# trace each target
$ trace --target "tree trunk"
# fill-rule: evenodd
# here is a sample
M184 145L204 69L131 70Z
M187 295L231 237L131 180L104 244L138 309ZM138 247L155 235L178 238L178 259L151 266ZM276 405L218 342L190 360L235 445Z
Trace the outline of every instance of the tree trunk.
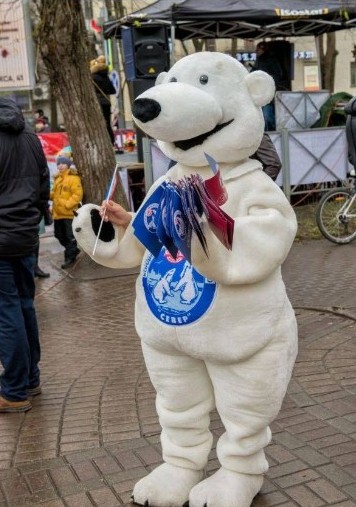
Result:
M316 38L318 46L321 76L321 88L328 90L332 93L334 92L335 70L336 63L336 59L338 52L336 49L336 41L335 32L331 32L326 34L326 48L324 51L324 35L321 35Z
M58 131L59 126L58 124L57 103L56 98L50 86L50 115L51 127L52 131Z
M78 0L35 0L39 14L39 22L36 28L36 37L40 52L48 72L52 88L61 108L72 149L74 161L77 167L83 183L85 202L101 203L108 187L116 162L115 155L91 78L88 62L88 41L81 4ZM119 180L116 200L127 208L127 199Z
M326 34L327 44L326 55L326 61L328 64L325 69L325 81L326 89L329 89L332 94L334 91L335 79L335 75L336 59L338 52L336 49L336 36L335 32L331 32Z
M204 39L194 38L192 40L194 46L195 52L201 52L205 46L205 41Z

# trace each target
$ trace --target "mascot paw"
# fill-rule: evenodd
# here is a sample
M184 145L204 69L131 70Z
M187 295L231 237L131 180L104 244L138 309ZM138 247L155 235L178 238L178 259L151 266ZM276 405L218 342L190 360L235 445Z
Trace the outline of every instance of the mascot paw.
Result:
M174 466L166 463L157 468L147 476L142 479L135 485L132 496L134 503L141 505L159 507L181 507L185 504L187 505L190 490L202 479L203 472Z
M86 204L78 210L72 224L73 232L77 241L84 251L90 255L92 254L95 243L100 229L99 241L97 247L97 254L105 258L108 258L115 254L117 249L116 234L115 229L111 223L105 221L101 224L102 221L99 212L99 206L92 204Z
M222 468L212 476L195 486L192 490L189 496L189 507L250 507L253 499L261 489L263 482L263 475L255 475L243 474Z

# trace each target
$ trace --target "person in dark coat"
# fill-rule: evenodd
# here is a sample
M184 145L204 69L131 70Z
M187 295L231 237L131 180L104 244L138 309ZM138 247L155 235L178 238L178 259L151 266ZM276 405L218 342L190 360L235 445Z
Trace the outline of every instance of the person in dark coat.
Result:
M4 370L0 378L0 413L11 412L23 412L31 409L30 397L41 393L39 364L40 358L40 341L34 302L35 289L34 272L39 236L39 224L43 211L40 207L48 203L49 195L49 172L46 159L40 142L32 128L26 125L20 109L11 99L0 97L0 321L0 361Z
M267 133L264 133L260 146L257 150L250 158L260 161L263 167L263 171L274 180L275 182L282 167L282 163L271 139Z
M51 132L51 126L50 126L48 117L44 115L44 113L42 109L37 109L34 114L35 126L35 131L44 133Z
M267 42L262 41L256 45L256 62L254 66L252 66L251 72L258 70L264 71L274 79L277 90L283 75L283 70L277 58L270 50ZM265 131L272 131L276 129L274 99L270 103L262 107L262 111L265 119Z
M95 88L96 95L100 105L106 124L106 125L113 147L115 143L114 135L111 124L111 108L110 95L116 94L116 91L108 75L108 66L104 56L99 56L98 58L90 62L90 70Z

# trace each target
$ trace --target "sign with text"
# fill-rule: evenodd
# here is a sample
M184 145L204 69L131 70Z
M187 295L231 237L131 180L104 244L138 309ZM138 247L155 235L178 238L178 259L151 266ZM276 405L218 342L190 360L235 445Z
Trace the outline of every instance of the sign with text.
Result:
M30 33L29 24L28 1L0 0L0 91L25 90L32 89L34 85L34 75L32 61L32 39Z
M240 62L242 63L247 62L255 62L257 58L256 53L254 52L240 51L236 53L236 59ZM313 51L294 51L294 59L299 60L311 60L315 58L314 53Z
M303 70L304 72L304 90L309 91L316 91L320 90L319 74L319 70L317 65L306 65Z

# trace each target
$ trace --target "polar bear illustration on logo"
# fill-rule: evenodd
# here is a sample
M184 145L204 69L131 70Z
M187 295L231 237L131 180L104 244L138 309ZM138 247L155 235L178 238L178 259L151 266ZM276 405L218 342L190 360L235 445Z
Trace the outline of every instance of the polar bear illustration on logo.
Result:
M250 157L257 149L262 138L264 125L261 107L270 102L274 94L274 80L262 71L250 73L232 57L220 53L204 52L183 57L168 72L160 75L155 86L146 91L134 101L132 110L135 122L145 133L156 139L165 155L177 163L165 175L156 181L146 196L146 202L161 185L168 181L176 182L196 172L205 180L213 176L205 154L216 160L229 199L220 207L234 220L234 237L231 251L226 249L209 227L203 215L202 226L207 243L208 255L204 252L196 234L191 235L191 263L181 253L175 258L164 248L155 256L144 248L135 235L130 216L125 223L106 222L105 236L100 236L94 257L92 253L96 238L93 221L97 221L99 206L89 204L82 207L72 225L79 245L99 263L116 269L142 265L136 286L135 321L150 379L157 393L156 406L162 430L161 437L163 463L136 484L133 491L134 503L158 507L249 507L261 488L268 465L264 451L271 439L270 424L279 412L291 375L297 352L297 330L295 317L281 276L281 265L287 256L296 233L295 214L280 188L263 172L261 164ZM217 440L216 453L221 467L213 474L207 477L205 471L213 440L209 427L209 414L216 407L226 431ZM166 284L158 286L159 280L165 280Z
M165 298L166 298L167 295L171 295L171 290L170 283L174 274L175 270L171 269L166 273L164 275L157 283L154 288L153 293L154 298L161 304L167 302Z

